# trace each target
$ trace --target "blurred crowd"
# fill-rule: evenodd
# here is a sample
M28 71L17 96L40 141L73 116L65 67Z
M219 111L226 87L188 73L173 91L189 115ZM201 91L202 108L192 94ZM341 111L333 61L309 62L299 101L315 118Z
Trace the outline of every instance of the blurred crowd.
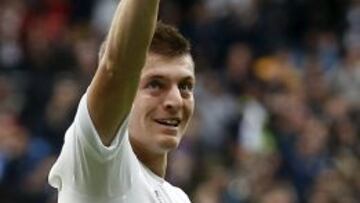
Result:
M175 25L192 42L197 74L196 101L196 111L190 127L179 149L171 154L167 179L172 183L181 187L188 193L194 203L358 203L360 199L360 0L162 0L160 14L162 21ZM65 131L72 121L79 99L86 89L96 69L99 47L105 36L118 1L112 0L0 0L0 203L56 203L56 192L47 183L48 172L61 149Z

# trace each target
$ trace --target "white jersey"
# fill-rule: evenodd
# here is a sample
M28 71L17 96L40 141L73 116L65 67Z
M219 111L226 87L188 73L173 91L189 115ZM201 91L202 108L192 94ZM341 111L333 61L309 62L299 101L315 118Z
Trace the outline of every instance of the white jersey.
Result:
M129 141L129 138L126 121L120 128L112 144L108 147L104 146L101 141L89 116L85 94L81 99L76 116L74 121L65 134L65 141L60 156L52 168L49 175L49 181L50 185L58 189L58 203L189 203L190 201L186 194L180 189L171 185L162 178L156 175L139 161L133 151Z

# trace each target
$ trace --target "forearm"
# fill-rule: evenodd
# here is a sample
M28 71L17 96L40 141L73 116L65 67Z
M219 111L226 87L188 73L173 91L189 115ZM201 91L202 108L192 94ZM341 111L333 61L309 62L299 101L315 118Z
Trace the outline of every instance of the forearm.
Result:
M129 62L131 66L136 66L141 69L145 60L146 53L151 41L154 32L158 10L159 0L122 0L115 13L107 39L107 42L105 48L105 52L100 62L109 62L117 64L125 65ZM122 67L114 67L110 66L108 68L115 69L112 71L116 71Z
M111 142L119 126L123 121L131 108L132 102L136 92L141 70L144 65L148 49L152 39L156 24L159 4L159 0L122 0L116 11L106 40L105 49L100 59L99 66L94 78L89 88L88 101L89 112L95 126L98 131L103 142L107 145Z

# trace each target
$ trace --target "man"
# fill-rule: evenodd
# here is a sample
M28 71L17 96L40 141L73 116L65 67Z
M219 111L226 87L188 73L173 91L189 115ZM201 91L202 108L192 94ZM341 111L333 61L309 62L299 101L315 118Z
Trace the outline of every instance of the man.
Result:
M158 9L160 0L122 0L117 9L106 41L100 54L99 67L87 91L81 100L73 123L66 132L64 145L60 155L50 172L49 181L52 186L59 190L58 203L145 203L149 202L160 203L183 203L190 202L186 194L178 188L174 187L164 180L167 162L167 153L178 146L193 112L194 105L193 94L193 88L195 81L193 60L190 55L189 43L171 27L161 24L156 25Z

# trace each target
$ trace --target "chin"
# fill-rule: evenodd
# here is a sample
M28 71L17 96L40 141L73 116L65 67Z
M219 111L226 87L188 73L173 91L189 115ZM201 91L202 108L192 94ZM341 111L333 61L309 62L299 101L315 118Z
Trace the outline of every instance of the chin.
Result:
M171 151L177 148L179 144L179 137L175 136L171 136L165 135L164 137L163 135L159 141L159 144L160 148L166 151Z

